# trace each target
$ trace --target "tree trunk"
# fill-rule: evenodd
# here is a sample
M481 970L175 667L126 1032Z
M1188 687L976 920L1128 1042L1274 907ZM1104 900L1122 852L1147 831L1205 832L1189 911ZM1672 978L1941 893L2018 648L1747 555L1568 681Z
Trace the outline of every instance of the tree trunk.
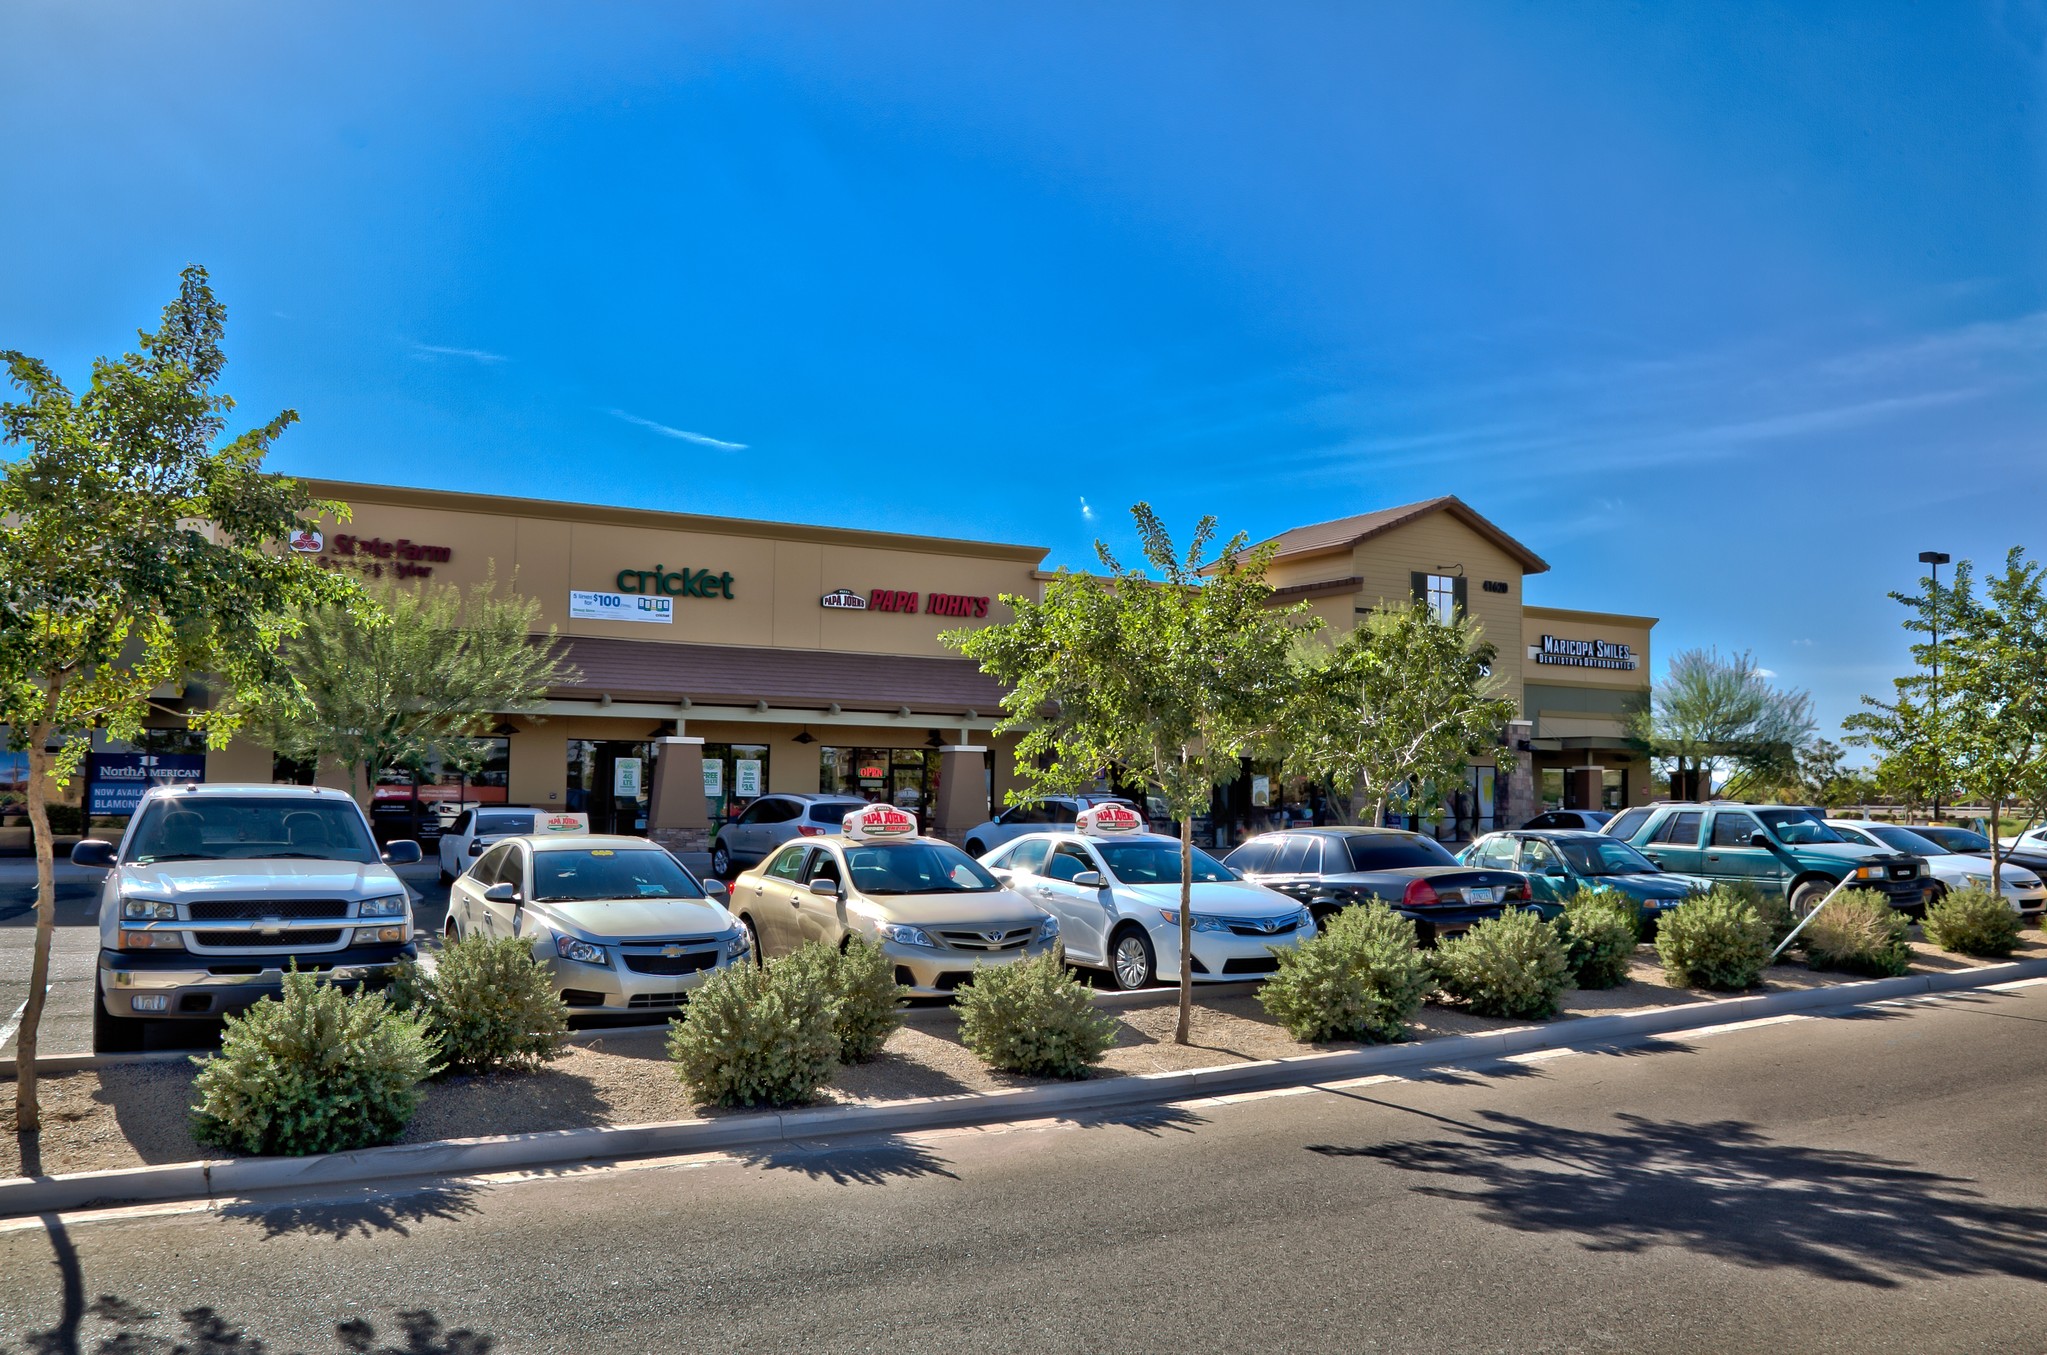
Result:
M1375 797L1372 825L1376 827L1384 827L1387 805L1387 798L1383 793Z
M36 921L28 994L17 1036L16 1131L35 1134L40 1128L38 1091L35 1066L40 1019L44 1009L56 917L52 836L49 822L46 786L50 760L46 747L51 731L47 724L31 727L27 803L36 860L37 882Z
M1181 817L1180 955L1180 974L1179 1010L1175 1041L1182 1045L1190 1044L1191 1032L1192 981L1192 921L1191 910L1192 854L1191 814Z
M2002 865L1999 854L2002 799L1993 798L1990 805L1989 828L1989 836L1992 848L1991 857L1991 892L2002 899Z

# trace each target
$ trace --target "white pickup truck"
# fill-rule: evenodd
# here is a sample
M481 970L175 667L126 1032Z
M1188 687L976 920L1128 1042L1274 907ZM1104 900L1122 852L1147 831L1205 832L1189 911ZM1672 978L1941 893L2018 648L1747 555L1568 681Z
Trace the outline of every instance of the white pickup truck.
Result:
M100 936L93 1032L95 1053L141 1049L148 1022L217 1019L281 991L283 971L292 964L345 985L386 983L401 962L416 955L410 892L390 867L421 860L417 842L395 841L379 852L362 809L344 792L301 785L213 785L152 788L144 794L118 844L88 838L72 849L73 864L106 869L99 915Z

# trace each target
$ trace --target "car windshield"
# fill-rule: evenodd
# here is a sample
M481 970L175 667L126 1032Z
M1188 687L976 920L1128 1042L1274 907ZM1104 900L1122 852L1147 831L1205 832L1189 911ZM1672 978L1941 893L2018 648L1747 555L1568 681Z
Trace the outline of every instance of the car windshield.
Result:
M1862 830L1883 844L1896 850L1923 856L1947 855L1956 854L1951 849L1916 832L1900 827L1884 825L1877 825Z
M958 848L944 842L922 840L849 846L844 853L853 888L869 896L962 892L988 892L1000 888L998 881L982 866Z
M1095 847L1117 881L1128 884L1180 883L1181 877L1181 853L1177 842L1096 842ZM1235 873L1197 847L1192 854L1192 880L1197 883L1223 882L1238 879Z
M1927 826L1912 831L1944 846L1952 853L1988 853L1993 847L1987 836L1963 828L1936 826Z
M479 813L474 832L479 835L501 834L512 835L532 832L534 819L530 812L524 814L500 811Z
M1405 835L1379 835L1355 836L1348 839L1348 853L1354 870L1364 872L1413 867L1456 865L1456 859L1434 839Z
M150 803L131 833L126 860L131 863L292 858L369 863L379 861L379 853L354 802L279 796L232 796L190 795Z
M1552 840L1552 845L1561 852L1576 873L1587 876L1617 876L1658 873L1659 868L1633 847L1617 839L1565 839Z
M665 851L658 848L588 848L569 850L540 850L533 853L534 892L537 902L558 902L652 898L675 899L703 899L706 891Z
M1779 840L1788 845L1833 844L1846 843L1844 838L1806 810L1769 809L1755 811L1756 815Z

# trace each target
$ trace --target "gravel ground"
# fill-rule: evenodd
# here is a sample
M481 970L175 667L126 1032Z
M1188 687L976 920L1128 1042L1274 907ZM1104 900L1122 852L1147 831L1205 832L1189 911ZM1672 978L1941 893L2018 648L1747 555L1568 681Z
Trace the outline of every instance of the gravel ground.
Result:
M537 1073L447 1077L432 1083L402 1142L685 1119L701 1114L745 1113L695 1108L667 1065L662 1027L635 1027L570 1047L564 1057ZM194 1069L188 1062L138 1065L45 1077L41 1083L45 1124L36 1171L55 1173L122 1168L220 1155L194 1144L186 1124ZM1356 1046L1299 1044L1268 1018L1254 995L1198 998L1190 1045L1175 1045L1176 997L1163 990L1156 1004L1118 1010L1119 1034L1096 1076L1118 1076L1230 1064ZM956 1021L946 1009L925 1009L892 1037L881 1056L867 1064L841 1068L824 1096L833 1103L871 1103L915 1097L970 1094L1042 1081L989 1070L958 1042ZM1562 1019L1702 1000L1716 994L1668 987L1650 946L1637 951L1630 982L1613 990L1567 991ZM1417 1015L1410 1038L1419 1039L1501 1029L1524 1023L1485 1018L1431 1002ZM0 1178L24 1174L22 1150L13 1128L12 1090L0 1083ZM1799 989L1850 980L1793 963L1772 967L1757 992ZM1996 962L1949 955L1915 940L1915 971L1943 971ZM2013 959L2047 958L2047 940L2030 928Z

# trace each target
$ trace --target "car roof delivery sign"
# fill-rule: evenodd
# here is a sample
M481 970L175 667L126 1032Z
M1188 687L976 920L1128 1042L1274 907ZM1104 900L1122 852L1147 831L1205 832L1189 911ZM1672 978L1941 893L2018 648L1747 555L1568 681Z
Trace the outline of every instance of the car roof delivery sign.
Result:
M876 803L848 814L843 818L843 831L845 836L856 841L882 840L917 837L918 823L914 814L887 804Z
M1133 810L1127 806L1115 803L1102 803L1082 811L1076 818L1077 829L1081 834L1094 837L1119 836L1139 832L1144 828L1144 820Z

